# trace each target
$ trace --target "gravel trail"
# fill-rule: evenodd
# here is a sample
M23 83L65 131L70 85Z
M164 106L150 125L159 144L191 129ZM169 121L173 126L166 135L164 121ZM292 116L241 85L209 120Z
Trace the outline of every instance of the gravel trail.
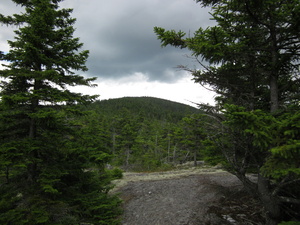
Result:
M124 213L122 217L122 225L191 225L248 224L261 224L258 222L253 222L247 213L251 213L248 208L246 213L242 212L238 214L240 218L232 216L232 212L227 209L232 209L232 205L228 205L220 207L222 201L227 204L228 197L234 193L242 193L242 187L241 182L234 176L226 172L216 168L209 168L197 168L182 169L173 171L156 173L125 173L123 179L115 181L116 186L113 192L118 192L123 200ZM244 198L245 194L234 200L234 194L231 198L231 204ZM236 202L237 208L242 203ZM248 218L249 223L242 219ZM250 204L257 204L251 200ZM245 204L242 208L247 206Z

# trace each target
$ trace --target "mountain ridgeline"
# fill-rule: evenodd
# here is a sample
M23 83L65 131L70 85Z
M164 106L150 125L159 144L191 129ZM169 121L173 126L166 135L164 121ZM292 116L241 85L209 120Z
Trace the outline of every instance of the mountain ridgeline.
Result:
M121 115L126 111L132 115L138 115L150 119L154 119L167 121L172 122L177 122L187 115L199 113L198 109L191 106L180 103L158 98L152 97L122 97L124 98L111 99L107 100L97 101L93 103L92 108L98 112L102 114L114 116Z

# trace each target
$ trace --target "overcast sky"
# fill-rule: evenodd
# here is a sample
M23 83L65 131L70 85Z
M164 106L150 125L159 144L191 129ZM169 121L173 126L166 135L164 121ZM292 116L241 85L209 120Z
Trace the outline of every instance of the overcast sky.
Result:
M203 103L213 103L213 94L192 81L192 77L189 73L176 69L176 65L186 65L193 68L198 64L185 56L190 54L190 52L172 47L161 48L161 44L152 30L156 26L168 29L181 30L191 34L200 27L207 27L214 23L210 20L209 9L203 8L193 0L86 0L65 0L60 5L65 8L74 8L72 16L77 19L75 26L76 30L74 36L79 38L84 45L83 50L90 50L90 56L87 63L89 70L81 75L88 77L98 77L97 81L98 87L94 88L76 88L75 91L91 94L99 94L101 99L106 99L127 96L150 96L162 98L187 104L191 102ZM11 28L2 25L0 36L0 51L9 51L7 40L12 39L14 35ZM20 11L11 0L1 0L0 7L0 13L7 15Z

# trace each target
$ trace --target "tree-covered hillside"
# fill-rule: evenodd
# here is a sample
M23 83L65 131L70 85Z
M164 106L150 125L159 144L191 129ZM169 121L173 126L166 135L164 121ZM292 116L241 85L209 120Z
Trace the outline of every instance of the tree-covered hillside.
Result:
M97 101L93 104L92 108L101 113L109 115L114 115L114 116L122 114L122 110L128 110L132 114L137 115L141 115L150 119L154 119L170 121L176 122L181 119L188 114L199 113L199 110L193 107L183 104L163 99L151 97L122 97L124 98L111 99L107 100Z
M103 148L113 154L112 165L119 166L126 170L155 170L164 167L169 167L174 164L192 160L199 160L201 157L200 150L202 146L201 142L204 138L201 124L204 120L200 110L190 106L162 99L149 97L126 97L123 98L98 101L89 105L86 110L92 113L92 118L90 113L82 118L83 124L88 123L95 127L94 135L96 133L99 139Z

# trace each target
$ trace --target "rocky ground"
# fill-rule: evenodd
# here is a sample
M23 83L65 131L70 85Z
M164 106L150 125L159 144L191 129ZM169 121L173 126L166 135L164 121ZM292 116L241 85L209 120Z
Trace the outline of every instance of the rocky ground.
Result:
M151 173L125 173L123 179L115 181L116 186L113 192L118 192L123 200L124 213L122 217L122 225L200 225L239 224L244 225L257 224L264 224L263 216L263 212L257 201L250 197L244 190L239 180L234 176L217 168L195 167L193 168L179 169L167 172Z

